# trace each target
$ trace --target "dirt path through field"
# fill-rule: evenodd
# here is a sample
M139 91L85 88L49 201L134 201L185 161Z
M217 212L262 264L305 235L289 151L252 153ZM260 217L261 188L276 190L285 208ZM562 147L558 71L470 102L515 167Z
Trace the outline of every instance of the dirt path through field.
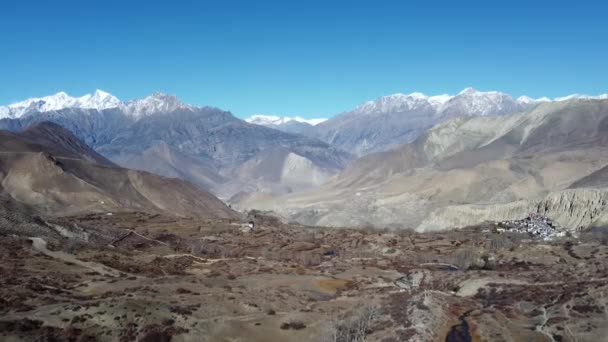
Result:
M78 259L73 255L64 252L56 251L52 251L48 249L46 241L41 238L35 237L30 237L29 240L32 241L32 245L35 249L48 256L57 259L67 262L75 264L82 267L87 268L104 275L115 277L119 277L122 273L120 271L113 269L101 264L92 262L85 262Z

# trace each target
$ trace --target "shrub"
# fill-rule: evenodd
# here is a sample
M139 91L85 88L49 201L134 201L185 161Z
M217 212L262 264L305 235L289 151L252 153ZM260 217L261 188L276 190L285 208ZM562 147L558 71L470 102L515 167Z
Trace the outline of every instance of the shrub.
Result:
M280 329L286 330L290 329L299 330L306 328L306 326L303 322L299 321L293 321L291 322L285 322L281 324Z
M357 312L354 316L338 321L333 321L330 325L323 339L326 342L365 342L367 339L367 335L371 333L373 323L378 316L378 312L376 307L372 305L366 305Z

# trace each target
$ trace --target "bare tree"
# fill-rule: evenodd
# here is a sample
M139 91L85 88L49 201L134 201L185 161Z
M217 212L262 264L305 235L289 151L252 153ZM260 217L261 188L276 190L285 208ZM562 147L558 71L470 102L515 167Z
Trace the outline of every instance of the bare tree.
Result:
M363 342L367 341L367 335L371 333L373 323L379 314L376 306L372 305L366 305L357 312L354 316L341 320L335 320L330 323L323 339L324 342Z

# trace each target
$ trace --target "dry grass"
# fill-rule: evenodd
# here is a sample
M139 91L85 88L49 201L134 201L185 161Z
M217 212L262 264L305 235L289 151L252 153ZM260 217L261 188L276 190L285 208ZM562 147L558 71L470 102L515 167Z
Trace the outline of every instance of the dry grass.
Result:
M319 288L320 288L326 291L335 293L335 292L348 286L351 283L347 280L341 279L323 279L325 280L320 280L318 283Z

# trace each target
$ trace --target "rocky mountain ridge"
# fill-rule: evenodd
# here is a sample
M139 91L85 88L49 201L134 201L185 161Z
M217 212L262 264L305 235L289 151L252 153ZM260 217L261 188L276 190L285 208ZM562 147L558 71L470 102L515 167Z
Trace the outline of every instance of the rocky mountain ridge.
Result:
M505 115L528 110L540 104L550 102L559 102L576 99L603 99L608 98L607 94L596 96L576 95L550 100L546 98L533 99L526 96L514 98L507 94L495 91L482 92L471 88L466 88L458 94L453 96L447 95L428 96L421 93L397 94L386 96L361 104L351 111L337 115L315 127L313 136L345 150L351 151L359 157L373 152L379 152L388 150L402 144L412 142L425 131L436 124L455 118L464 117L489 116Z
M361 104L352 110L309 125L302 120L272 116L254 116L248 119L249 122L293 133L302 134L319 139L360 156L375 152L385 151L397 146L414 140L427 129L438 123L459 117L504 115L525 111L543 103L566 101L576 99L608 99L608 94L593 96L576 94L552 99L545 97L535 99L525 95L515 98L508 94L496 91L479 91L472 88L466 88L454 96L445 94L430 96L417 92L406 94L399 93L381 97Z
M94 212L107 213L129 211L139 211L183 217L220 218L224 219L237 218L237 214L214 196L182 180L165 178L147 172L130 170L116 166L81 142L67 130L55 124L45 122L33 126L21 133L13 133L0 130L0 193L18 202L29 206L45 214L60 215Z
M443 229L478 223L485 220L518 219L527 211L532 211L547 196L571 189L575 192L587 188L601 189L607 187L605 172L608 161L608 100L575 99L566 101L543 103L525 112L507 115L458 118L436 125L413 142L389 151L371 154L355 161L346 169L316 190L257 202L255 206L280 212L287 218L306 224L332 226L373 225L379 227L415 227L420 230ZM556 194L568 206L553 210L549 216L566 225L582 225L603 224L599 214L590 212L591 218L586 218L587 195L569 200ZM558 200L548 200L548 208L554 208ZM575 214L568 213L569 208L577 208ZM554 212L564 210L563 217ZM249 205L246 201L240 205Z
M144 98L123 102L116 97L102 90L96 90L91 94L87 94L80 97L73 97L64 92L61 92L40 98L32 98L5 106L0 106L0 118L18 119L28 115L62 110L67 109L90 109L99 111L103 110L116 108L136 119L140 116L179 110L191 110L195 107L184 104L175 96L157 92Z
M31 103L52 103L53 106L30 106L16 117L0 119L0 128L18 132L43 121L51 121L64 127L105 157L122 166L152 172L163 176L183 178L228 199L240 191L269 191L275 193L288 193L305 186L305 181L293 182L294 177L288 175L291 169L286 159L273 158L273 164L286 175L270 182L266 179L256 178L241 172L243 164L260 156L275 148L284 148L309 162L298 164L311 172L329 177L345 167L351 158L350 154L316 139L247 123L235 117L229 112L210 107L196 107L182 103L176 96L157 93L142 99L119 103L115 108L79 108L86 97L65 99L64 94ZM77 102L76 107L60 108ZM287 154L279 154L282 158L287 158ZM62 106L58 99L64 99ZM9 107L15 110L22 107Z

